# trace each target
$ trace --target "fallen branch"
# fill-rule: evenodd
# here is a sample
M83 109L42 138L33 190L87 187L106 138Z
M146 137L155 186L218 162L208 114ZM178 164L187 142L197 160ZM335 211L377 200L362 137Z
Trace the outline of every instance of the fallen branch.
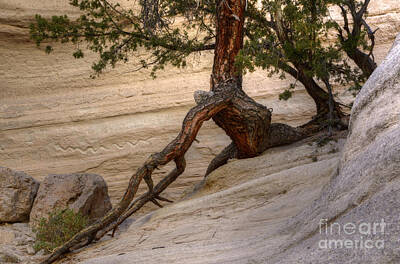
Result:
M159 196L171 183L175 181L180 174L182 174L185 169L186 165L185 159L182 157L180 157L176 159L175 158L176 168L173 170L154 187L153 192L147 192L139 197L133 201L125 212L113 223L103 230L95 237L97 241L110 231L113 230L112 236L114 236L116 230L118 226L134 213L144 206L145 204L153 199L159 198L164 199Z

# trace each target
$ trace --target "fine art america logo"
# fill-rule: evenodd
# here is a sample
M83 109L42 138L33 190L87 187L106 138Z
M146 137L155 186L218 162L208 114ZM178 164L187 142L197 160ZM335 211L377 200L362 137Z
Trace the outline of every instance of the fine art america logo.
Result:
M374 222L370 223L366 222L354 223L350 222L343 224L335 222L328 224L327 219L321 219L319 225L319 233L327 238L325 239L321 239L318 245L320 249L370 249L374 248L379 249L384 249L384 239L372 239L375 237L382 237L385 233L386 224L383 218L380 222ZM341 238L336 239L337 237Z

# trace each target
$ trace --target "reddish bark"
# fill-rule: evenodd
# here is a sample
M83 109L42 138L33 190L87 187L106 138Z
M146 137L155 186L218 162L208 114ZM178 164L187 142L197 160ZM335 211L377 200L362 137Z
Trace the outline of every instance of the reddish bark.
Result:
M235 93L234 99L228 107L217 114L213 119L227 134L232 140L237 150L237 156L243 158L257 156L262 150L271 119L271 114L265 106L258 104L244 93L242 89L242 76L235 66L235 59L240 50L243 46L244 26L244 16L246 1L240 0L222 0L218 2L217 13L217 30L214 58L213 70L211 78L211 91L216 92L222 92L226 93L224 84L231 83L234 88L233 92Z
M216 28L216 38L213 67L211 79L211 90L214 91L218 88L218 84L226 82L233 79L237 82L238 88L241 88L241 76L234 64L236 56L243 46L244 28L244 16L246 1L244 0L220 0L218 2L216 19L217 23Z
M217 35L213 71L211 82L211 93L188 112L183 122L182 128L178 136L165 147L161 152L151 155L130 179L126 192L120 202L104 217L92 225L77 234L63 245L55 250L52 255L42 263L50 264L72 248L80 245L84 242L89 243L94 239L102 237L108 231L115 228L124 220L139 209L146 203L150 201L159 204L156 199L166 201L160 195L185 169L184 155L194 141L203 122L212 118L232 138L232 144L211 162L208 173L223 164L231 157L244 158L256 156L269 147L293 142L306 136L301 130L280 124L271 124L271 112L264 106L257 103L244 93L241 86L241 74L235 69L234 62L235 58L242 46L243 40L243 29L245 5L245 0L220 0L218 4L217 17ZM164 165L173 160L177 167L154 187L151 178L152 172L159 166ZM133 200L139 185L144 178L149 188L148 192Z
M118 204L101 219L92 225L78 233L63 245L55 250L42 264L48 264L53 262L72 248L80 244L87 238L89 244L96 236L97 232L108 228L113 222L118 220L130 208L135 205L131 203L138 189L140 182L144 179L149 180L153 171L159 166L165 165L172 160L175 160L177 168L167 176L165 180L156 185L156 188L150 188L148 195L143 198L140 202L143 204L154 199L160 198L159 195L171 182L183 172L185 166L184 155L189 148L196 137L198 132L204 121L208 120L218 112L225 108L232 97L231 94L221 95L219 94L203 103L198 105L190 110L184 119L182 128L178 136L165 147L161 152L151 155L145 163L136 172L131 178L125 193Z

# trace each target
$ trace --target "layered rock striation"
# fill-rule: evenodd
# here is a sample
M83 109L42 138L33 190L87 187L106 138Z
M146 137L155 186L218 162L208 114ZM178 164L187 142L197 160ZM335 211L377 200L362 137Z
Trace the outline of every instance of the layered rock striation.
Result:
M47 56L28 37L28 27L36 12L45 16L66 14L74 18L80 14L64 0L29 1L23 0L10 1L0 0L0 61L5 62L0 64L0 160L2 166L24 171L39 180L51 174L76 173L95 173L103 176L107 181L113 202L117 201L122 194L130 176L149 154L160 150L175 136L188 109L194 105L193 92L197 90L208 90L212 61L212 52L204 52L191 57L187 68L182 70L170 68L158 73L158 78L154 81L146 71L136 72L135 58L94 80L90 78L91 71L90 67L96 55L88 53L84 59L77 60L72 57L72 45L54 45L55 52ZM314 113L313 102L299 86L290 102L278 101L278 94L290 85L291 79L282 81L277 78L267 78L264 72L258 71L246 76L244 86L247 93L258 101L274 109L273 120L296 125L306 122ZM199 143L195 142L187 155L188 165L187 170L169 190L170 199L179 199L182 191L203 176L208 163L229 141L222 131L209 121L202 129L198 137ZM400 28L399 7L396 0L372 1L369 21L373 28L380 28L377 33L376 57L378 61L384 57L396 33ZM167 167L157 172L155 179L162 177L171 168ZM132 5L130 1L118 1L125 5Z

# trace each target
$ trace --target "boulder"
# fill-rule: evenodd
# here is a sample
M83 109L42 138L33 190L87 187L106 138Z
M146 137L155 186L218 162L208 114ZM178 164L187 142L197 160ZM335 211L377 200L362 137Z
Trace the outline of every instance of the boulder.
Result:
M270 263L393 263L400 263L400 252L399 248L400 228L399 216L400 212L400 58L400 33L386 58L370 77L363 87L355 100L351 115L349 133L345 146L338 171L324 188L319 198L310 206L290 221L286 227L289 236L293 238L282 250L283 254L278 254Z
M30 220L33 225L39 221L43 217L48 217L48 214L55 209L69 208L84 215L88 216L90 220L94 220L102 216L111 209L112 206L108 194L107 184L101 176L95 174L75 173L74 174L48 175L41 184L30 215Z
M18 172L4 167L0 167L0 222L16 222L27 221L39 186L38 182L30 176L22 172Z

